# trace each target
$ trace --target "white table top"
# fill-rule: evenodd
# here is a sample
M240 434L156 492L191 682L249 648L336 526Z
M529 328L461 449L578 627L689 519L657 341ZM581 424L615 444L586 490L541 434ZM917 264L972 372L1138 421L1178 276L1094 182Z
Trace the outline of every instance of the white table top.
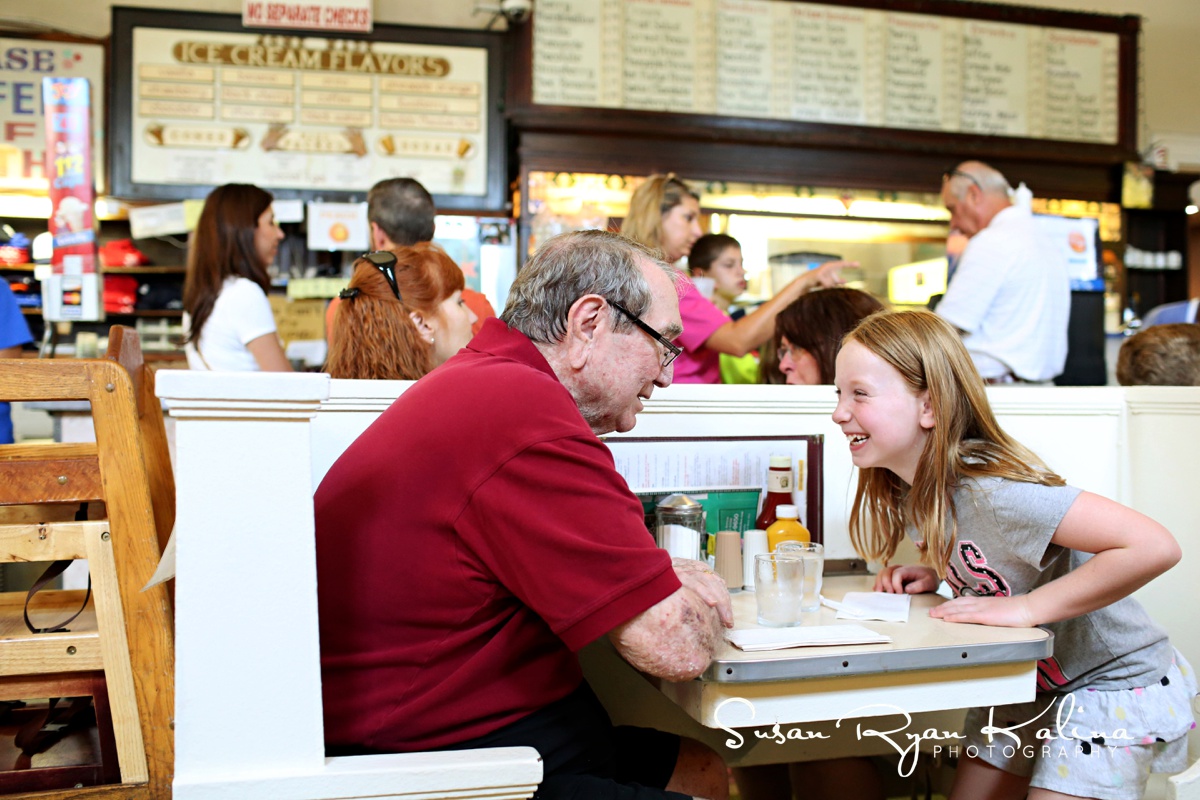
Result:
M1052 654L1053 636L1048 631L950 623L928 617L928 608L945 601L936 594L914 595L908 623L854 621L860 625L891 636L893 641L885 644L809 647L746 653L726 643L705 673L697 680L681 683L657 682L660 691L680 706L690 717L709 727L732 728L766 724L813 722L995 705L1032 700L1036 692L1037 661ZM848 591L871 591L874 579L871 575L827 578L822 594L837 601ZM757 627L754 595L746 592L734 595L735 628ZM812 624L837 624L835 611L825 608L812 614Z
M719 682L764 681L991 664L1035 661L1052 655L1053 634L1039 628L1006 628L950 623L928 617L928 610L945 601L939 595L922 594L912 596L909 621L905 623L836 619L836 610L824 607L805 616L804 625L856 624L891 637L893 642L882 644L793 648L761 652L745 652L726 642L700 680ZM850 591L872 591L874 576L828 577L821 592L826 598L837 601ZM753 591L733 594L735 629L762 628L756 621L756 600Z

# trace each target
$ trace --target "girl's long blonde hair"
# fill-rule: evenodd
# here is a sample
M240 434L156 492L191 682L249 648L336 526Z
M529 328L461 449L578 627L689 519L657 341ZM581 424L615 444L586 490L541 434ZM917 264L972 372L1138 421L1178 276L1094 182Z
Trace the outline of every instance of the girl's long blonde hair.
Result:
M963 478L992 476L1036 484L1062 486L1065 482L1028 449L1007 435L998 424L988 402L985 387L954 327L929 311L883 312L867 317L845 337L844 342L855 341L896 369L915 395L927 391L935 422L922 452L912 486L908 488L900 478L885 468L862 468L850 520L850 539L861 557L886 563L892 559L908 525L914 526L924 546L921 559L944 579L958 531L952 495Z
M679 178L674 173L650 175L631 195L629 210L619 231L622 235L655 250L662 250L662 219L669 211L683 202L685 197L690 197L699 202L699 197Z

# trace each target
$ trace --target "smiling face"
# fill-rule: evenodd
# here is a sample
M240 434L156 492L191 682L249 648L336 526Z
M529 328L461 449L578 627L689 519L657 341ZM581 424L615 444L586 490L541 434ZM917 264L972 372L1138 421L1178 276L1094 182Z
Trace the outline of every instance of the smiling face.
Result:
M283 231L275 220L273 208L270 206L259 216L254 234L254 243L255 251L265 268L274 262L277 252L279 243L284 237Z
M746 290L746 282L741 249L736 246L729 246L715 259L707 270L698 270L699 273L714 280L715 287L714 291L716 295L724 299L726 306Z
M608 309L612 319L605 326L604 339L598 343L594 361L588 364L588 375L576 399L585 418L594 432L598 435L615 431L624 432L632 429L636 423L636 415L644 408L642 400L650 398L655 386L664 387L671 384L674 366L663 368L664 347L636 325L619 332L612 330L612 322L621 317L620 312ZM642 260L641 268L650 286L653 300L650 307L640 318L671 341L682 332L677 295L673 284L664 272L649 261Z
M914 393L899 371L852 338L842 348L837 357L835 384L839 396L833 419L847 437L854 465L860 468L878 467L890 470L908 484L912 484L924 446L934 426L934 419L927 392Z
M785 335L781 340L779 351L779 367L786 377L786 383L790 385L817 385L822 384L820 367L816 359L808 350L791 345Z
M692 246L703 233L700 226L700 209L698 201L690 195L684 195L680 203L663 213L661 219L660 245L668 263L673 263L689 254Z
M434 335L433 352L434 366L442 364L464 347L472 338L471 327L478 318L466 305L462 298L462 291L456 291L438 306L437 313L430 320Z

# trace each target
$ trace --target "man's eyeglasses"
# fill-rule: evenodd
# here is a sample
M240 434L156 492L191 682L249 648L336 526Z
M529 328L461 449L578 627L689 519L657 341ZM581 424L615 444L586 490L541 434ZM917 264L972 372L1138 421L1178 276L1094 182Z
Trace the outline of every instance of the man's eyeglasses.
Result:
M943 184L957 177L961 177L967 179L982 191L983 188L977 178L969 173L956 168L946 171L943 175Z
M364 254L362 258L369 262L383 274L396 298L402 301L396 278L395 269L397 258L393 252L385 251L376 251Z
M682 349L671 342L655 329L644 322L621 305L609 299L609 304L625 316L632 323L663 346L664 350L661 362L662 368L666 368L681 354Z

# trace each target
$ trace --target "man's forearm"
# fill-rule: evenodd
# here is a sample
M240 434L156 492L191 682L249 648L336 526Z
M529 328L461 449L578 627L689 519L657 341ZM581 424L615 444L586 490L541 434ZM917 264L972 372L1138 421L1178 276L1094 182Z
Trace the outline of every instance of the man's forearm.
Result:
M708 605L698 594L685 586L646 611L611 632L610 637L620 654L636 668L651 675L673 681L689 680L700 675L712 660L723 638L723 626L716 610Z

